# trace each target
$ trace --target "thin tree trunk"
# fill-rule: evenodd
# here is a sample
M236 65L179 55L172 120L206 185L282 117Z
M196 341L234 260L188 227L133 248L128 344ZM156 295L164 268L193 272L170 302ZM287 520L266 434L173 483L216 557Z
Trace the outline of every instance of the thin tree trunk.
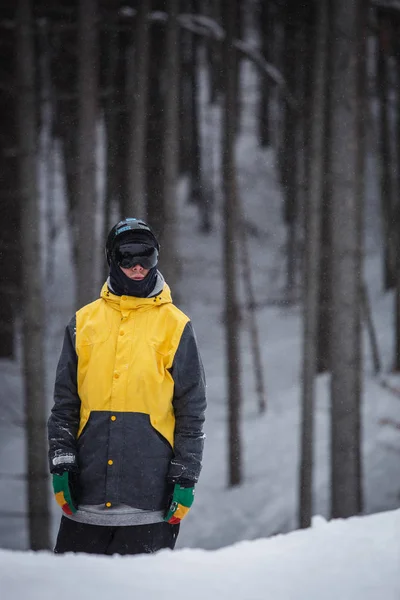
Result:
M78 37L77 26L77 12L75 8L71 14L71 27L65 30L60 30L58 43L53 47L50 55L51 67L51 81L53 88L53 103L54 117L53 121L54 135L62 141L62 149L66 187L66 192L68 209L67 214L69 229L69 233L74 265L77 265L77 232L78 210L78 105L78 79L77 75L78 53L70 49L76 49Z
M101 239L106 240L109 231L112 226L111 217L113 209L117 204L118 141L117 140L117 126L118 120L117 111L118 99L116 75L118 67L119 53L119 37L117 27L117 19L114 17L111 22L112 28L104 37L103 43L105 48L104 69L104 86L107 92L104 102L104 122L106 141L106 170L105 193L103 211L103 223ZM106 260L103 261L103 279L108 276L109 267Z
M200 232L207 233L211 232L212 220L211 211L212 207L212 203L207 192L204 188L204 184L202 174L202 159L200 133L200 108L199 104L200 84L200 72L198 56L198 43L195 35L193 33L190 40L191 46L191 68L189 77L191 90L190 92L191 100L192 127L191 150L190 154L191 162L191 195L199 210L200 222ZM199 2L196 0L193 3L193 13L199 13Z
M396 107L396 134L397 156L397 187L398 193L395 199L394 222L395 240L396 246L395 251L396 267L396 271L395 275L396 279L395 300L395 315L394 358L393 363L395 372L400 372L400 201L399 197L400 189L400 104L400 47L397 43L396 62L397 90ZM400 24L397 24L396 32L400 31Z
M164 157L165 195L165 204L164 225L161 237L161 244L163 248L162 257L162 265L166 278L173 290L176 298L178 291L176 287L180 273L176 245L177 233L176 229L178 164L179 160L179 137L178 133L179 115L179 107L178 103L179 93L179 54L178 23L177 18L179 10L179 0L168 0L167 4L168 14L166 37L166 80L168 84L165 100L165 124Z
M247 310L249 322L249 329L256 387L259 415L265 413L267 406L266 392L263 373L262 362L261 348L257 323L256 302L252 274L252 263L249 255L247 233L243 217L243 209L240 210L241 254L244 285L247 298ZM241 198L237 198L238 207L241 207Z
M356 194L356 228L355 237L356 253L355 260L358 276L358 287L356 291L358 306L356 310L355 322L356 342L355 355L356 363L353 368L359 372L354 374L356 379L355 386L356 431L359 445L355 465L357 479L356 488L358 511L361 512L363 508L363 471L361 441L362 383L363 355L362 324L363 260L364 252L363 237L365 190L367 130L367 120L368 116L367 107L368 82L367 63L368 41L368 18L369 0L357 0L356 5L356 105L355 111L356 119L356 135L357 139L356 156L355 190Z
M20 163L20 188L23 208L21 223L23 310L23 368L24 372L27 468L28 496L27 500L29 521L29 547L34 550L50 549L50 522L48 502L47 473L46 412L45 402L43 353L42 276L42 266L40 244L40 226L36 155L37 141L35 83L34 28L31 0L19 0L17 16L17 60L19 91L18 96L18 120Z
M319 297L319 284L321 224L323 179L323 149L325 134L326 54L327 50L328 10L327 0L320 0L318 11L316 51L314 61L314 83L312 109L313 115L311 137L310 176L309 174L310 189L306 199L306 225L304 271L305 291L304 299L303 334L302 416L301 446L299 523L302 528L310 527L313 510L312 500L313 480L314 418L314 384L317 367L318 301Z
M128 84L126 63L128 59L128 54L129 40L131 36L131 31L127 30L121 30L119 37L119 42L118 61L116 71L116 103L117 109L116 132L115 138L116 146L116 156L115 171L118 211L119 215L123 218L127 218L128 193L127 189L128 183L127 163L128 139L127 135L129 118L129 107L127 104L127 88Z
M380 174L381 213L382 217L384 255L383 260L384 290L392 289L395 284L395 273L392 220L393 214L392 167L392 153L390 140L391 130L389 104L389 69L387 53L388 49L388 32L390 24L387 18L378 8L378 36L376 88L379 110L379 152Z
M240 83L241 75L241 66L242 56L240 52L235 52L234 72L235 76L235 93L234 97L235 101L235 119L236 133L238 134L240 130L241 116L241 87ZM235 28L233 36L234 39L242 39L244 28L244 22L243 24L244 15L242 12L242 0L236 0L236 9L232 8L231 10L235 10L235 15L236 19L235 24Z
M206 52L208 71L208 77L209 101L212 105L218 100L218 96L221 91L221 50L219 44L215 44L211 37L206 44ZM221 0L208 0L207 5L207 16L219 23L220 23L221 11Z
M296 147L296 117L292 108L287 101L284 108L284 124L282 152L283 156L281 160L282 168L282 183L284 191L284 219L286 228L286 287L287 301L290 303L294 301L296 255L297 191L296 185L298 169ZM295 89L296 55L297 50L296 39L297 9L298 5L296 0L289 0L286 6L285 15L285 33L284 74L290 90L293 94Z
M396 215L396 236L397 240L396 257L396 286L394 299L395 303L394 312L395 310L395 332L393 370L396 372L400 372L400 252L399 248L400 240L400 208L397 206Z
M330 50L332 43L332 33L330 27L328 33L328 50L326 54L326 62L325 95L326 99L325 106L325 139L323 153L323 171L324 175L322 197L322 225L320 253L320 271L318 323L317 370L319 374L329 371L331 362L330 349L331 344L330 339L332 304L332 259L331 206L332 202L331 195L332 182L331 169L331 121L330 117L332 104L331 94L332 64L332 54ZM333 0L328 0L328 19L331 23Z
M149 86L146 157L147 212L148 220L158 236L162 235L164 226L165 210L164 206L165 192L164 161L163 157L165 124L165 90L162 84L162 74L165 58L165 24L154 22L150 31L151 40L150 45ZM164 8L163 3L159 2L155 8L159 10Z
M18 158L15 154L15 149L18 143L17 136L16 101L18 97L14 68L3 68L1 72L0 98L1 106L0 116L1 124L0 151L0 221L2 225L2 232L0 242L2 294L0 296L0 358L14 359L16 347L14 336L14 329L15 319L21 299L21 260L19 251L20 243L20 235L21 201L18 177ZM13 65L15 58L15 29L2 27L1 36L2 52L1 50L2 65ZM3 3L0 7L0 18L9 19L9 7Z
M226 37L223 48L223 54L225 99L223 117L222 149L223 209L224 222L223 247L225 282L225 315L227 362L228 399L229 415L229 486L240 485L242 479L242 457L240 433L241 393L239 336L240 319L237 295L236 260L236 235L237 195L235 152L235 134L236 130L235 115L235 51L232 45L234 37L236 21L236 0L231 1L223 0L223 13L226 31Z
M135 27L134 60L128 61L128 68L134 72L130 75L133 85L132 91L133 95L129 100L132 107L129 113L128 153L127 180L128 203L126 213L143 219L147 219L146 194L146 187L144 166L147 123L148 79L149 53L149 23L148 16L151 6L150 0L142 0L139 4Z
M332 307L331 349L332 363L331 390L331 518L348 517L359 513L362 508L361 498L360 447L361 352L360 310L361 275L362 271L360 217L361 203L357 181L359 142L359 129L357 121L359 108L357 104L358 92L359 63L357 57L359 50L359 0L336 0L333 5L332 68L332 262Z
M259 124L258 131L260 143L262 147L266 147L271 144L272 135L271 134L270 113L271 91L271 82L264 76L260 76L259 82L260 90L259 113ZM273 44L272 8L269 0L260 0L260 12L259 19L261 43L261 54L265 60L271 62L271 53Z
M303 49L304 53L305 69L303 85L303 108L302 131L302 136L304 147L302 150L302 171L301 186L305 196L309 193L311 182L310 183L311 165L311 135L314 117L313 112L313 101L314 68L316 49L316 30L317 26L316 21L316 14L320 6L316 6L309 4L304 11L304 30ZM326 70L326 57L324 69ZM303 224L302 230L306 229Z
M299 21L296 31L297 59L296 76L296 97L299 107L296 122L296 136L295 147L297 168L296 179L296 199L297 243L294 249L295 254L293 261L296 271L303 269L304 251L305 217L307 197L309 193L309 183L308 179L310 167L310 138L312 127L313 115L311 115L312 101L313 65L315 61L316 49L314 19L313 7L307 4L299 7Z
M77 258L77 306L80 307L94 300L95 269L96 261L95 227L96 201L96 140L98 77L97 18L97 0L86 0L79 3L79 37L78 41L79 61L79 124L78 129L79 141L78 145L79 159L78 184L78 214L77 227L78 235Z
M363 282L361 291L362 303L362 307L363 315L366 325L368 333L370 340L372 357L373 369L375 375L379 374L381 370L381 361L379 352L379 348L377 339L376 330L374 326L372 315L371 305L369 299L367 286Z
M68 210L68 220L72 250L73 261L76 269L78 261L78 256L77 252L78 246L78 239L79 199L78 189L79 171L79 162L77 154L78 142L78 133L77 104L75 100L63 103L62 112L60 111L57 116L62 125L64 167L66 182Z
M185 28L181 27L179 31L180 60L179 107L179 173L191 176L191 172L193 127L192 100L193 92L193 52L195 45L193 42L194 34ZM196 12L192 0L180 0L180 12L184 14L192 14ZM189 192L188 197L189 202L196 201Z

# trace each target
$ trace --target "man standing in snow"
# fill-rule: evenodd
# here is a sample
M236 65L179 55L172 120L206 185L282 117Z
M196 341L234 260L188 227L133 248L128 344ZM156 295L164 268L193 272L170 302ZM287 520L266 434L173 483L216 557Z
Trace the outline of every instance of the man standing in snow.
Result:
M203 425L206 405L204 373L192 325L188 317L173 305L169 288L157 268L159 244L150 227L139 219L125 219L113 227L107 239L106 252L110 273L98 299L78 310L66 329L64 342L56 373L54 404L48 423L50 468L55 496L63 512L54 552L82 552L107 555L148 553L175 546L180 524L192 505L195 485L200 473L204 440Z

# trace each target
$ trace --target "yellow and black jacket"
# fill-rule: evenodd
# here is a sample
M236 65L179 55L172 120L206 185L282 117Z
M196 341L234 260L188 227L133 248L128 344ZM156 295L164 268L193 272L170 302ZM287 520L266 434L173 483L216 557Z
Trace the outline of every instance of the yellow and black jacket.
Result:
M164 509L168 500L168 481L182 478L197 481L200 473L204 439L203 426L206 403L204 373L190 319L173 304L167 284L158 295L148 298L113 295L105 283L99 299L79 310L67 327L56 375L54 405L48 422L50 471L59 472L64 468L79 471L78 503L87 505L103 503L107 507L123 504L146 510Z

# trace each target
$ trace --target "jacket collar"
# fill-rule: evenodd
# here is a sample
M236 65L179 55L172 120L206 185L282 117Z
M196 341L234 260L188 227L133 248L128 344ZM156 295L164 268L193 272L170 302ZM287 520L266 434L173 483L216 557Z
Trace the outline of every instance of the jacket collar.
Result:
M156 294L151 297L145 298L140 298L126 295L120 296L114 294L109 288L106 281L104 284L101 291L100 296L116 310L124 310L149 309L162 304L172 303L172 299L170 289L161 276L163 286L160 288L161 281L158 280L155 288Z

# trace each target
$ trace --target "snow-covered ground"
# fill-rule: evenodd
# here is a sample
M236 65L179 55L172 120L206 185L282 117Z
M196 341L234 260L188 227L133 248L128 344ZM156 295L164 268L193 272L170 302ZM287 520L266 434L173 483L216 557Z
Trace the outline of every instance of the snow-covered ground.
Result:
M244 540L251 540L296 529L300 423L301 307L284 305L285 262L284 257L285 232L281 211L281 193L271 150L260 150L255 139L254 74L249 68L241 134L238 145L239 181L245 219L251 233L249 240L258 309L257 314L268 406L265 416L258 415L247 317L243 302L243 320L238 325L241 347L243 484L233 489L227 487L227 402L224 352L222 246L220 199L217 194L213 232L209 236L199 233L197 208L185 201L185 181L180 184L178 220L178 242L182 257L183 275L179 291L181 308L189 314L195 326L205 366L208 385L208 403L204 465L193 508L182 526L177 548L217 549ZM368 341L365 337L365 352L363 414L363 441L365 513L391 510L400 507L400 432L394 424L400 421L400 397L381 387L379 378L373 375ZM0 548L26 549L24 440L22 426L22 395L18 364L0 360ZM44 290L46 317L46 396L50 410L56 364L61 346L64 328L73 313L73 285L61 181L56 178L53 199L59 229L54 248L54 268ZM374 184L374 163L368 165L365 278L368 285L384 374L390 376L393 349L392 296L382 292L381 261L378 251L380 240L377 193ZM329 518L329 383L327 375L317 381L314 501L314 514ZM203 133L207 147L207 170L218 155L218 115L207 111ZM253 548L264 565L260 580L268 591L269 561L286 538L275 538L271 543L261 542ZM222 554L198 553L179 554L184 564L204 560L209 570ZM254 546L246 545L225 552L247 563L247 553ZM60 517L57 504L51 499L54 538ZM165 553L157 561L162 571L170 565L171 557ZM242 301L244 297L242 267L238 261L237 274ZM29 557L39 564L52 564L50 556ZM10 560L19 560L18 555L3 555ZM287 540L303 540L303 533ZM339 531L342 526L339 522L330 532ZM268 559L262 560L264 548ZM317 529L309 539L319 535ZM144 558L140 566L149 565ZM190 586L191 596L196 586Z
M164 550L152 556L120 557L103 557L83 555L56 556L47 552L36 553L0 551L0 583L1 597L8 600L55 600L87 599L106 600L125 600L130 597L139 600L171 600L188 597L192 600L265 600L270 598L277 600L398 600L400 596L399 566L400 562L400 510L372 516L327 522L320 518L314 520L312 529L249 542L245 541L220 550L210 551L185 549L173 552Z

